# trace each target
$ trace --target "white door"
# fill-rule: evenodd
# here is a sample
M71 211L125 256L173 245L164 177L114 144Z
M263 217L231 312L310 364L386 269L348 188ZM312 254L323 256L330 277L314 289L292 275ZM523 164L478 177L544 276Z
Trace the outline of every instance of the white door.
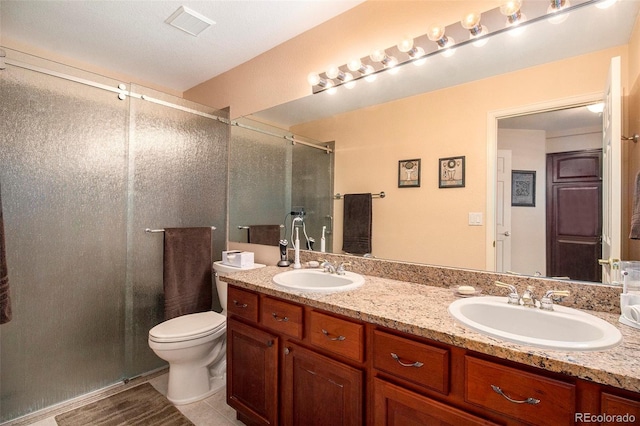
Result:
M511 268L511 186L512 152L509 150L498 150L497 155L496 222L496 237L495 241L496 253L496 272L508 272Z
M621 144L621 72L620 57L615 57L611 61L608 79L606 83L604 94L603 127L603 215L602 238L602 283L614 283L617 279L617 266L621 253L621 173L622 167Z

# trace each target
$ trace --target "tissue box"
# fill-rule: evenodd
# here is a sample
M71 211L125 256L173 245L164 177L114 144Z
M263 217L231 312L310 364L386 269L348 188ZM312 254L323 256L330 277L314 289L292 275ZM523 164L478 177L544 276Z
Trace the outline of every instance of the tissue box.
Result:
M246 267L250 266L254 264L254 253L245 251L233 250L235 251L222 251L222 260L223 264L240 268Z

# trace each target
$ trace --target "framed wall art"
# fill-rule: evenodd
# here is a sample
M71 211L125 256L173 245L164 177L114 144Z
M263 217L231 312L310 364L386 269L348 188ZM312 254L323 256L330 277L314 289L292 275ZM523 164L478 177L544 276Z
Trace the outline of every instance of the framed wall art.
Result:
M410 160L399 160L398 179L398 188L409 187L420 187L420 167L421 159L412 159Z
M512 206L535 207L535 197L536 175L536 171L512 170L512 183L511 204Z
M465 187L465 156L457 156L459 157L439 158L439 188L454 188Z

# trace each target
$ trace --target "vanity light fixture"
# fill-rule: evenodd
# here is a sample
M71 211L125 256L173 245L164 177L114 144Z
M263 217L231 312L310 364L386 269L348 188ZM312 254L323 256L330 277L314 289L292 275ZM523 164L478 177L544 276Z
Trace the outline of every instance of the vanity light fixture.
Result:
M385 50L381 49L372 51L370 55L370 59L375 62L380 62L384 68L389 70L393 73L397 72L397 69L394 69L398 62L398 61L395 57L387 55Z
M564 13L560 13L571 6L569 0L550 0L550 4L547 9L547 14L551 15L548 21L554 24L558 24L564 22L568 18L568 14Z
M309 74L307 78L308 82L311 86L316 86L316 85L322 88L323 89L329 89L334 88L335 84L332 80L325 79L320 77L318 73L313 72Z
M488 35L488 30L486 26L480 24L481 17L481 13L474 11L464 15L461 21L462 27L470 31L470 40L478 39L472 43L474 46L479 47L483 46L487 43L488 39L482 36Z
M396 46L400 52L407 53L415 65L418 66L424 64L426 61L424 48L414 46L414 40L410 38L405 38Z
M455 50L450 48L455 44L455 40L451 37L447 37L445 34L445 27L435 24L431 24L428 28L427 36L429 40L434 41L438 45L438 49L443 51L443 55L448 57L452 56L455 52Z
M353 72L360 72L361 76L365 76L365 81L371 82L376 79L376 75L374 73L374 68L370 65L364 65L360 59L356 58L351 60L347 65L348 69Z
M511 0L504 3L500 6L500 10L501 14L507 17L506 28L517 26L527 20L526 16L521 12L522 0Z
M333 65L328 68L326 72L326 76L330 79L335 79L339 80L339 84L345 83L346 88L352 88L355 86L355 82L353 80L353 75L348 72L344 72L337 67Z

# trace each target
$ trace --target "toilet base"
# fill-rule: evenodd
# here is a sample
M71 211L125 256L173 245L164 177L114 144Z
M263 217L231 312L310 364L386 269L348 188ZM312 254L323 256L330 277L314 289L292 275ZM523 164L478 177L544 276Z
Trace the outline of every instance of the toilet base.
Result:
M199 395L194 396L182 399L177 399L171 398L168 393L167 398L173 405L183 405L192 403L197 402L211 396L220 391L224 389L226 385L226 375L222 377L213 377L209 378L209 390L206 392Z

